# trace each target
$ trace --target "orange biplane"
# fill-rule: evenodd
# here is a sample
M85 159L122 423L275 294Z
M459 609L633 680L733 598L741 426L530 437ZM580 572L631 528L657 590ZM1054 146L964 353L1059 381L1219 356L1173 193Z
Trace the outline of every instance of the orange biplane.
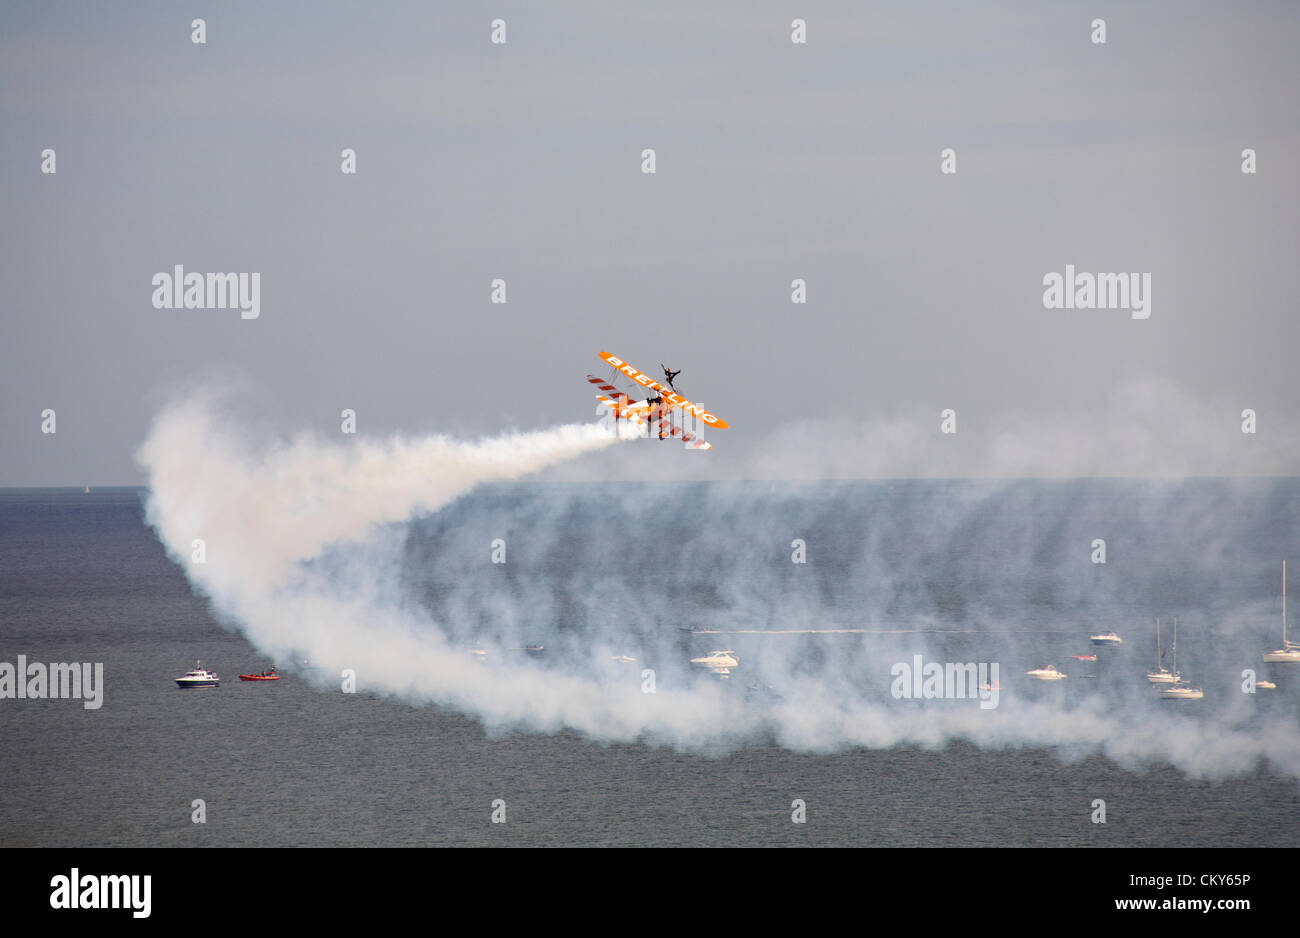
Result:
M639 425L656 425L659 439L679 438L691 449L711 450L711 444L673 423L671 415L674 408L711 428L726 429L729 424L679 394L673 385L673 379L679 374L663 366L666 384L659 382L617 357L602 351L599 357L613 369L609 379L588 375L587 380L601 391L596 398L609 408L615 419L624 419Z

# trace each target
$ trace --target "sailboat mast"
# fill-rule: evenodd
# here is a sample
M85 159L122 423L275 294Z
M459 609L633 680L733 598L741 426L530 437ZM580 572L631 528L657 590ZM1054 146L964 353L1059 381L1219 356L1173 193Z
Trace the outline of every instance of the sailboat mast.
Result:
M1161 666L1160 627L1160 622L1159 617L1156 618L1157 628L1157 643L1156 652L1157 654L1156 669L1159 670Z
M1283 649L1287 649L1286 628L1286 562L1284 558L1283 565L1283 603L1282 607L1283 629Z

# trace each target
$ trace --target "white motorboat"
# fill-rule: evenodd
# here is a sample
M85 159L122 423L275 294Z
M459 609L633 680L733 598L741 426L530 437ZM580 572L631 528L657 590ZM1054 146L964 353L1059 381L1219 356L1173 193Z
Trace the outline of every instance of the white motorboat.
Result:
M733 650L716 650L703 657L690 659L691 665L698 669L707 670L722 678L729 677L731 669L739 667L739 662Z
M1042 667L1026 671L1026 675L1040 680L1049 681L1063 679L1068 676L1064 673L1060 672L1053 664Z
M1263 653L1262 658L1265 663L1300 663L1300 644L1288 640L1286 634L1286 564L1285 559L1283 563L1282 620L1282 647L1273 651Z
M175 680L179 688L193 688L216 687L220 683L218 675L213 671L202 668L200 661L196 661L196 667L184 676Z
M1159 617L1156 621L1156 637L1157 665L1155 669L1147 672L1147 680L1153 684L1174 684L1180 679L1178 674L1162 666L1163 654L1160 639L1160 632Z
M1115 631L1106 631L1093 634L1089 638L1090 642L1095 645L1102 646L1112 646L1122 644L1122 639Z

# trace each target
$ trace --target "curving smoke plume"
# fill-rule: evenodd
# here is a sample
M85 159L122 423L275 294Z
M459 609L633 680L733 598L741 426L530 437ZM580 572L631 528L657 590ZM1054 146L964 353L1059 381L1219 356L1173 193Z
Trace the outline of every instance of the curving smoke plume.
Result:
M1261 760L1300 778L1300 736L1295 727L1295 678L1266 700L1239 692L1241 668L1262 669L1257 652L1273 635L1271 555L1247 558L1264 576L1238 582L1224 572L1240 542L1284 550L1286 533L1257 536L1281 483L1212 485L1204 492L1160 485L1138 492L1097 482L878 483L646 485L521 485L515 479L616 444L606 427L575 425L466 443L440 436L372 442L258 436L225 416L222 396L197 392L162 409L138 455L150 478L147 515L166 547L225 622L284 665L310 657L321 688L337 687L342 669L354 670L360 690L455 706L495 729L577 730L599 740L635 740L714 752L769 739L795 749L828 751L851 746L940 745L958 737L986 746L1050 746L1067 757L1100 751L1132 767L1163 760L1206 778L1251 771ZM937 662L998 662L1005 691L992 709L973 699L898 699L890 667L918 656ZM1199 704L1156 701L1144 679L1152 614L1182 615L1180 662L1189 662L1207 693ZM1112 550L1176 552L1125 576L1086 563L1086 547L1098 533L1111 537ZM716 647L736 649L742 666L726 683L691 670L687 659ZM1090 665L1065 659L1088 650L1087 632L1122 622L1127 644ZM1073 676L1042 687L1022 677L1026 669L1051 660ZM506 564L491 564L489 544L500 536L509 554ZM790 563L794 538L807 540L808 564ZM205 563L190 562L195 538L204 540ZM689 635L682 625L709 627L720 634Z

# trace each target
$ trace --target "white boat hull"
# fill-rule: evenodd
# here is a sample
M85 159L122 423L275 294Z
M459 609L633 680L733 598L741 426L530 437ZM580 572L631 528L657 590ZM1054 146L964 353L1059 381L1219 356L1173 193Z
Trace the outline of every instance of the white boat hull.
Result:
M1068 676L1052 667L1046 668L1036 669L1026 672L1027 676L1043 681L1053 681L1063 679Z
M1300 650L1277 650L1272 652L1266 652L1262 654L1262 660L1266 663L1300 663Z
M1159 692L1158 696L1164 699L1203 699L1203 693L1200 688L1185 688L1171 687Z

